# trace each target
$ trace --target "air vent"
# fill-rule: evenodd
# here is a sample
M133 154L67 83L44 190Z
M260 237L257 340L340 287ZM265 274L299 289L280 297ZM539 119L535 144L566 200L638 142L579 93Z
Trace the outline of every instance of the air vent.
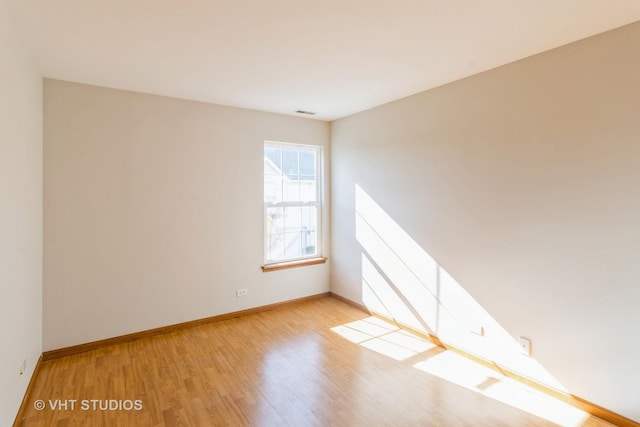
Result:
M295 113L300 114L310 115L314 115L317 113L303 110L296 110Z

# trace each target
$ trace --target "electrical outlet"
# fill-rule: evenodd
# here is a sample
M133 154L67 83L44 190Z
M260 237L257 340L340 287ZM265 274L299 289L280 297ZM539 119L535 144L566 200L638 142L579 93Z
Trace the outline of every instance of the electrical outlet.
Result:
M483 326L479 326L475 327L470 330L471 332L472 333L479 336L484 337L485 333L485 330Z
M243 297L247 295L248 294L248 290L245 288L241 289L237 289L236 292L236 296L239 297Z
M531 340L525 337L519 337L519 343L522 354L529 356L531 356Z
M25 358L19 365L17 370L19 383L21 383L22 377L22 376L26 370L27 359Z
M18 374L18 375L22 375L25 372L26 368L26 357L19 365L17 370Z

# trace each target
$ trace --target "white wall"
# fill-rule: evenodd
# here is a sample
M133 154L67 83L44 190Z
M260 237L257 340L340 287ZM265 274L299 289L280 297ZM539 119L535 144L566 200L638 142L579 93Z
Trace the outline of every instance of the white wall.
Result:
M400 320L437 333L445 339L487 357L498 357L489 344L500 342L500 336L525 336L532 339L534 360L515 357L510 366L540 380L546 379L535 361L570 392L640 422L638 355L640 351L640 284L640 54L640 22L346 118L332 122L332 291L389 313ZM485 327L485 338L474 334Z
M329 290L329 264L264 273L259 269L263 262L263 140L273 140L326 146L328 157L329 124L324 122L45 79L44 102L44 182L45 225L44 236L44 350L49 350L324 292ZM235 298L237 288L248 288L247 297Z
M0 290L0 328L3 345L0 354L0 425L12 425L36 362L41 354L42 332L42 80L18 39L8 16L4 3L0 0ZM27 358L27 368L20 382L17 372L18 365Z

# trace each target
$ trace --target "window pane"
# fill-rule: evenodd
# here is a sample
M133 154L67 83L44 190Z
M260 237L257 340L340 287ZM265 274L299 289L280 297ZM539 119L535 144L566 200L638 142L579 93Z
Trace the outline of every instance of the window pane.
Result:
M300 185L298 180L290 180L286 175L283 179L283 200L287 202L296 202L300 201Z
M302 233L303 254L304 256L315 255L317 254L317 231L308 231Z
M264 202L273 203L282 202L283 198L283 188L282 190L283 177L275 175L264 175Z
M321 208L318 193L320 186L321 172L318 168L320 148L296 146L291 144L265 143L264 152L264 178L265 226L265 258L268 263L287 261L320 254L318 230L318 222Z
M284 212L282 207L278 207L276 208L268 208L267 211L266 226L266 230L267 234L274 233L280 233L284 232Z
M285 259L284 243L285 239L284 237L284 233L273 233L267 236L267 257L266 257L268 261L280 261Z
M316 232L317 228L317 206L308 206L306 207L302 207L302 225L301 229L302 251L304 256L315 255L317 251L317 242L316 238L317 234Z
M300 175L305 175L316 176L316 150L306 150L301 150L299 158L299 171Z
M265 165L271 163L271 170L275 166L279 172L282 168L282 158L281 160L282 153L282 149L278 147L265 147L264 150L265 161ZM267 167L265 167L265 174L274 172L267 172ZM269 161L265 160L269 158Z
M285 226L286 232L298 232L301 230L302 222L301 224L302 218L301 219L302 211L302 207L285 207Z
M313 231L317 230L317 207L313 206L307 206L301 208L301 230L306 231Z
M302 256L301 247L301 236L299 231L294 233L285 233L284 237L285 253L285 257L288 259L294 258L298 258Z
M317 197L317 191L315 179L313 180L306 180L301 177L300 184L300 200L303 202L316 201Z
M283 162L282 169L284 174L290 178L298 180L296 179L299 173L298 162L298 154L299 150L295 149L283 149L282 152L283 158Z

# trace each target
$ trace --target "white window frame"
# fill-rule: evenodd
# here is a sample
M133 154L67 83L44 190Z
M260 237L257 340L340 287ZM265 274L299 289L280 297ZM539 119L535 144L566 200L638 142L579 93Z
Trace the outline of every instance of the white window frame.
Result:
M324 154L322 146L265 140L262 148L273 147L287 149L297 149L314 150L316 153L316 201L308 202L264 202L264 190L265 176L263 168L263 242L264 246L263 250L264 266L271 266L282 264L294 263L298 261L302 261L321 258L323 257L322 245L323 239L322 226L323 220L324 168ZM316 226L316 253L293 258L285 258L281 260L271 260L267 259L268 250L267 221L267 216L268 208L281 207L296 207L315 206L317 223Z

